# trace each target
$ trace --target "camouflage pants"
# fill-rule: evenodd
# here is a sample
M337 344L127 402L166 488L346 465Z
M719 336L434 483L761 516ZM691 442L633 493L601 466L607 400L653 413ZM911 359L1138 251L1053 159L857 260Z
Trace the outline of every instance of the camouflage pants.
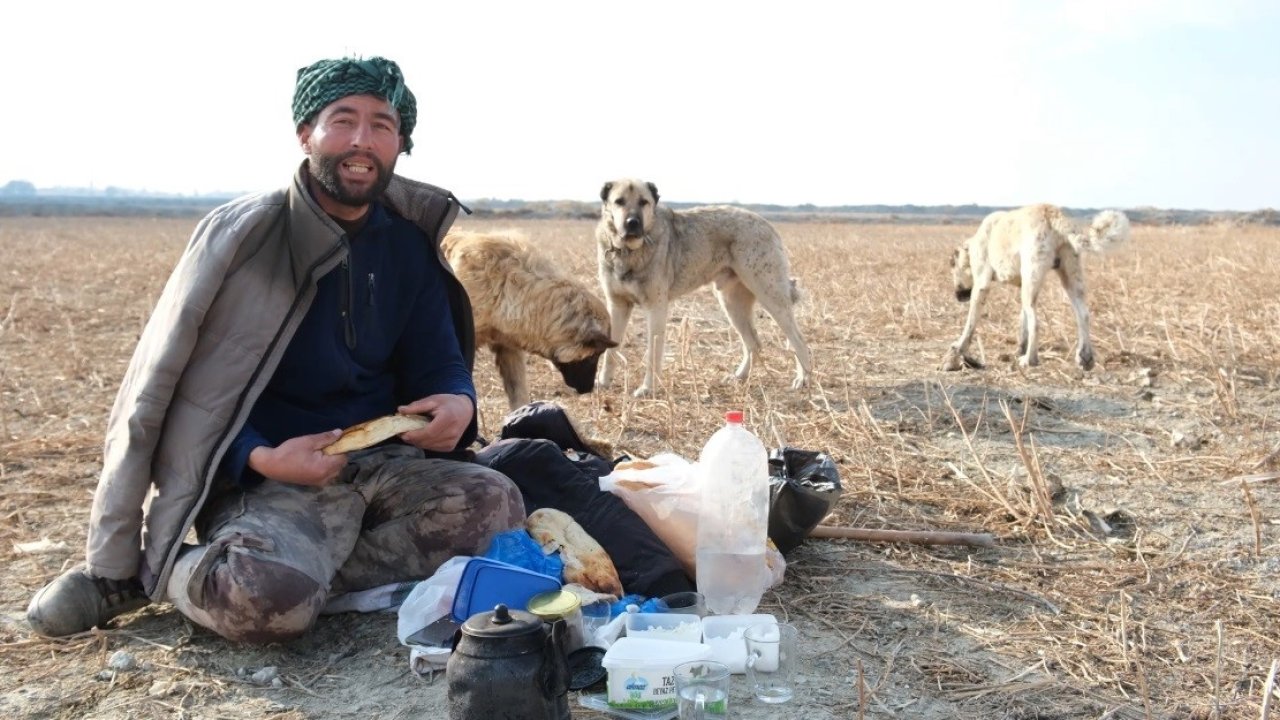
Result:
M182 551L168 585L169 600L189 619L233 641L270 642L296 637L312 626L329 596L429 576L450 556L482 554L494 535L523 525L524 505L519 490L505 475L477 464L424 458L413 448L390 445L352 458L337 483L320 489L268 481L249 489L232 491L211 499L201 513L196 530L201 544Z

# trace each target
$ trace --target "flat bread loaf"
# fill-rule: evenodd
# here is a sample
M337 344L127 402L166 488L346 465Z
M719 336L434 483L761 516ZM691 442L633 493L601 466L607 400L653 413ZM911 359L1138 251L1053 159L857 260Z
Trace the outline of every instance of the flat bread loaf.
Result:
M593 591L622 598L623 589L615 567L606 551L569 514L550 508L541 508L530 514L526 521L526 529L547 555L559 550L564 564L564 578L566 582L578 584Z
M430 423L426 418L416 415L394 414L373 419L347 428L337 440L321 450L326 455L335 455L367 448L405 432L425 427Z
M645 470L659 467L657 464L648 460L628 460L617 463L614 467L614 472L630 470Z

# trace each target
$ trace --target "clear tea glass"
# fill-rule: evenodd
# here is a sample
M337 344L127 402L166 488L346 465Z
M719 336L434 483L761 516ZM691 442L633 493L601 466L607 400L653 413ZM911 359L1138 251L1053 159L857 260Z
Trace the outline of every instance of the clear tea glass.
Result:
M794 695L794 673L798 658L796 654L798 631L794 626L787 624L759 624L748 627L744 634L747 654L746 674L749 687L756 698L762 702L773 704L788 702Z
M704 618L707 614L705 598L701 593L694 591L687 591L670 594L659 598L658 605L664 612L696 615Z
M677 665L673 671L679 700L678 713L679 720L722 720L728 717L730 678L729 668L721 663L708 660L698 660Z

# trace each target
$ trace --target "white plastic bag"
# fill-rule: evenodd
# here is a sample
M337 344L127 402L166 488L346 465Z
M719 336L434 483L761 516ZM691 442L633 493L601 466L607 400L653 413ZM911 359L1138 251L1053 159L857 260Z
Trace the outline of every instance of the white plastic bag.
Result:
M608 475L602 476L599 481L601 489L619 496L631 510L641 517L650 528L668 547L690 577L695 576L696 534L700 497L693 464L678 455L662 453L640 463L641 467L628 467L627 463L623 463Z
M456 556L443 563L432 576L418 583L410 592L402 604L398 612L397 634L400 642L407 645L407 638L428 625L450 614L456 590L466 563L473 558L469 556Z
M701 503L695 464L675 454L661 453L633 467L621 462L610 474L599 478L600 488L621 498L670 549L689 577L696 577L696 544L699 509ZM785 571L785 559L772 543L768 543L765 552L772 587L782 582Z
M432 576L420 582L411 590L398 611L397 634L400 642L411 648L411 667L420 674L443 669L451 652L450 648L418 645L407 642L408 638L429 625L450 615L453 601L461 576L470 556L456 556L443 563Z

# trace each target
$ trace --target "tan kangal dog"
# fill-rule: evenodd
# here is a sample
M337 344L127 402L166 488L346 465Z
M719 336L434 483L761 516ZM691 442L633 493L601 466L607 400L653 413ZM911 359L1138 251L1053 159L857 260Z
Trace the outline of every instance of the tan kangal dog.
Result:
M467 292L473 306L477 346L487 345L493 352L511 410L530 402L524 353L532 353L550 360L570 387L582 394L593 391L599 356L616 343L610 339L608 315L604 303L583 284L563 274L545 257L537 253L514 231L491 233L450 231L442 245L446 258Z
M645 376L633 395L644 398L655 391L664 355L665 333L671 300L709 283L743 344L743 358L731 378L747 379L761 344L753 323L753 306L757 300L779 325L795 355L797 369L792 389L806 386L811 369L810 353L792 312L799 295L779 234L764 218L750 211L730 206L701 207L678 211L658 205L659 195L655 184L629 178L605 183L601 191L602 215L596 229L599 275L609 310L613 341L621 343L632 309L638 305L647 312L647 342ZM600 383L607 386L612 382L618 350L609 350L602 363Z
M1078 329L1078 342L1074 360L1084 370L1092 369L1095 358L1089 334L1089 312L1085 302L1085 284L1081 259L1081 251L1103 252L1127 240L1129 233L1129 221L1123 213L1111 209L1098 213L1089 225L1079 225L1056 206L1040 204L1009 211L994 212L986 217L975 234L956 249L952 258L956 298L969 303L968 315L960 337L950 348L942 364L942 370L957 370L966 365L980 367L979 363L965 355L986 293L993 281L1021 287L1021 318L1018 365L1025 368L1037 365L1037 321L1034 305L1041 286L1051 271L1057 272L1074 312Z

